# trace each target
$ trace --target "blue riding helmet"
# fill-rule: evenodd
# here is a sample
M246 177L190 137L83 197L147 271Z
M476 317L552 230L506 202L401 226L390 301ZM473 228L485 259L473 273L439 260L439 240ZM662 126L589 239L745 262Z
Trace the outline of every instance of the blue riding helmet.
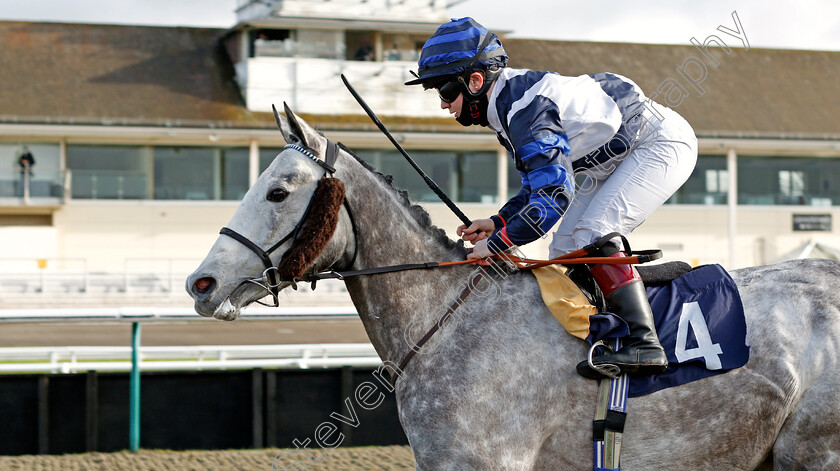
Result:
M454 19L438 28L436 32L427 40L422 49L418 65L419 77L404 84L407 85L424 84L424 88L430 88L436 77L442 78L446 76L459 76L477 70L487 70L493 67L503 68L507 65L508 57L498 37L470 17ZM478 49L488 34L487 44L480 53Z

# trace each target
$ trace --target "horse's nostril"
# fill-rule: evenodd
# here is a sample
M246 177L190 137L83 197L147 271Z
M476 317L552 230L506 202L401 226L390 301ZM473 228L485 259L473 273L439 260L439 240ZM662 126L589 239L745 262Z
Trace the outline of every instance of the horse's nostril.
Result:
M215 284L215 280L210 277L204 277L195 281L194 286L194 291L198 293L204 293L208 291Z

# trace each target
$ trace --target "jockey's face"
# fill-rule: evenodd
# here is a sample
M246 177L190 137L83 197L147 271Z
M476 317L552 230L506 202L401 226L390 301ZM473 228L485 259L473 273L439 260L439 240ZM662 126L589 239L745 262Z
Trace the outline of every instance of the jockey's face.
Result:
M464 98L463 93L459 93L457 97L453 100L451 102L447 100L443 93L439 93L441 101L441 108L448 110L450 114L454 114L456 118L460 117L462 110ZM484 83L484 77L482 73L474 72L470 75L469 84L470 92L475 93L479 91Z
M448 102L442 99L441 100L441 108L448 110L450 114L454 114L456 118L460 116L461 111L463 102L463 94L459 93L457 98L453 102Z

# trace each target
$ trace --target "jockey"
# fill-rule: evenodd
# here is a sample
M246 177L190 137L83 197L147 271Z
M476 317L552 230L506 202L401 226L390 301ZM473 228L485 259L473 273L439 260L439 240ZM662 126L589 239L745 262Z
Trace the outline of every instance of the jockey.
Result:
M469 258L483 258L541 238L563 217L549 247L552 258L589 246L605 234L616 232L627 236L686 182L697 161L697 141L691 126L677 113L650 100L632 80L606 72L567 78L556 73L507 68L508 57L498 37L468 16L441 25L422 48L417 78L405 84L437 89L442 109L447 109L462 126L482 125L495 131L501 144L510 152L521 175L522 187L495 215L457 228L458 235L475 245ZM629 264L596 264L589 270L605 296L608 308L627 322L631 333L619 351L594 357L594 365L615 365L627 374L642 375L662 373L668 366L667 358L658 338L643 284L635 268ZM598 256L625 257L623 244L616 238L598 251ZM584 361L577 366L578 373L591 379L604 377ZM576 187L575 174L582 183Z

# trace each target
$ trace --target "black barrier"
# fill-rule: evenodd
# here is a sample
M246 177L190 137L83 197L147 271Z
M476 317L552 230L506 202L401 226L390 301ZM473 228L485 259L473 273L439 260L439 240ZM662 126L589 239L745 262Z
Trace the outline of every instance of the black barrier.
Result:
M142 374L141 407L141 448L175 449L290 448L297 442L312 441L316 428L329 421L340 431L341 446L362 446L408 444L398 420L395 397L374 379L372 368L346 368L340 369L215 371L209 372L150 372ZM127 373L91 373L86 374L38 375L1 375L0 383L0 455L49 453L53 454L121 450L129 448L129 377Z

